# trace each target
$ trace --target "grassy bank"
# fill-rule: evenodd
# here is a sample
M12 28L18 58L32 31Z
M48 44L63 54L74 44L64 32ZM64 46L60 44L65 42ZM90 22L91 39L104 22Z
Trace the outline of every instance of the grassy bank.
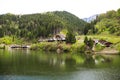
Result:
M66 44L65 42L59 43L61 42L40 42L42 43L32 44L30 49L33 50L38 50L51 51L57 51L59 48L61 52L70 52L74 51L79 52L83 52L84 50L84 44L77 44L79 43L71 44Z
M24 43L24 40L21 39L14 36L5 36L1 38L0 39L0 44L7 44L5 45L14 44L19 44Z

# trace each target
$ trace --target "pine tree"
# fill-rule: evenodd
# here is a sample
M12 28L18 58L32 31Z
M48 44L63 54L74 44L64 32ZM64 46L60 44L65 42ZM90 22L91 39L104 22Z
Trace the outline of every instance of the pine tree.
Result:
M74 33L72 31L68 31L68 33L66 35L66 43L71 43L72 44L76 42L76 39Z
M92 39L90 38L88 39L87 35L84 40L85 45L89 47L89 49L93 50L92 49L94 44Z
M88 43L88 37L86 36L84 40L85 45L89 44Z
M88 46L90 47L91 50L93 47L93 41L90 37L89 42Z

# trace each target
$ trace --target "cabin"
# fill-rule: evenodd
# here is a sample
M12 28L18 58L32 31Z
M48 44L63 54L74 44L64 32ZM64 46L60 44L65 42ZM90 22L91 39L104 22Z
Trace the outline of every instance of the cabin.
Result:
M38 42L43 42L43 39L39 39Z
M58 34L54 35L54 36L47 39L40 38L38 41L39 42L48 42L61 41L66 41L66 39L64 35L62 34Z
M101 45L106 47L110 47L113 43L109 42L105 40L103 40L93 39L95 45L96 44L101 44Z
M104 46L109 47L114 43L109 42L105 40L99 40L98 42Z
M94 44L98 44L99 39L98 41L98 39L93 39Z
M50 38L46 40L48 41L46 42L52 42L56 41L52 38Z
M48 40L42 37L40 37L38 41L39 42L44 42Z
M53 39L56 41L66 41L66 39L64 35L62 34L56 34Z

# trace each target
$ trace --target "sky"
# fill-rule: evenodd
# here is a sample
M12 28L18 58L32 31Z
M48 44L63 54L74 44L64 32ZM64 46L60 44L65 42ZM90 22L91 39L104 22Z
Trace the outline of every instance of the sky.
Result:
M10 13L17 14L26 14L39 13L43 13L49 11L67 11L79 17L80 18L86 18L96 14L105 13L106 11L113 10L118 10L116 9L120 8L120 0L0 0L0 14Z

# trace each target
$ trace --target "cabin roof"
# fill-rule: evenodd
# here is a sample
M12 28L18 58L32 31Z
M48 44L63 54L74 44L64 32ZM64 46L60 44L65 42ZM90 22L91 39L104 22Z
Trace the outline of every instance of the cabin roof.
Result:
M53 37L60 38L65 38L65 35L61 34L57 34Z

